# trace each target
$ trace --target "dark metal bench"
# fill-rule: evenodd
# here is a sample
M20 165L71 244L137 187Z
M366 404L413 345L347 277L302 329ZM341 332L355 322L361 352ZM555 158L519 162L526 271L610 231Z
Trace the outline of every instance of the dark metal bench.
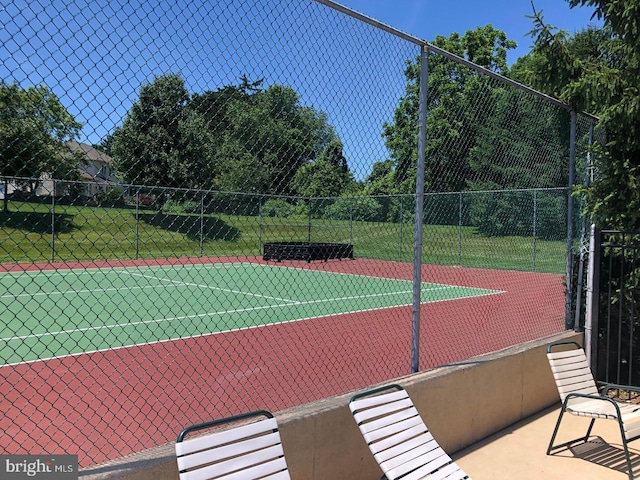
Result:
M278 261L287 260L304 260L308 262L315 260L322 260L326 261L330 259L354 258L352 244L336 243L306 242L272 242L264 244L263 261L274 260Z

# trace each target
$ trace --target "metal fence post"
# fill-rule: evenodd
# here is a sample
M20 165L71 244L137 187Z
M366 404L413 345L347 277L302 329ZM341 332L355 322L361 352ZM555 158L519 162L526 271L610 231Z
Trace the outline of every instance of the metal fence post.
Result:
M50 193L51 197L51 261L55 261L55 235L56 231L55 224L55 206L56 204L55 199L56 185L56 181L54 178L52 182L53 189Z
M135 216L136 220L135 225L135 259L139 259L139 223L140 219L139 208L140 194L140 190L137 190L135 200L136 198L135 205Z
M399 255L398 260L402 262L403 242L403 197L401 194L399 198L400 199L399 214Z
M420 65L420 90L418 136L417 174L416 189L416 202L414 248L414 261L412 331L411 366L412 373L419 372L419 353L420 319L421 272L422 256L422 245L424 194L425 156L426 130L427 106L428 66L428 46L424 45L421 50Z
M601 246L601 235L599 230L592 223L590 231L589 254L589 274L587 278L585 325L585 351L590 365L593 372L597 374L597 356L599 304L600 276Z
M200 240L199 244L200 250L200 256L203 256L204 252L203 253L204 239L204 193L201 192L200 197Z
M263 253L263 197L259 195L258 199L259 203L258 218L258 246L260 253Z
M583 214L581 217L580 246L578 271L576 294L576 306L574 320L574 330L578 330L580 326L580 315L582 299L583 281L585 257L585 238L587 227L587 216ZM585 187L590 186L591 159L591 155L589 151L587 153L587 162L584 180ZM588 145L590 149L593 142L593 122L590 122Z
M462 219L463 211L463 194L461 191L459 194L458 223L458 265L461 266L462 264L462 231L463 217Z
M536 258L537 236L537 190L533 190L533 234L532 257L532 271L535 272L536 270Z
M349 230L349 243L353 245L353 207L354 197L350 197L350 209Z
M312 227L312 201L313 201L310 197L308 200L308 235L307 240L310 244L311 241Z
M565 330L571 329L571 319L573 288L573 211L573 197L571 191L574 185L575 177L576 121L576 114L574 110L571 110L570 119L570 147L569 172L567 210L567 252L566 275L565 312Z

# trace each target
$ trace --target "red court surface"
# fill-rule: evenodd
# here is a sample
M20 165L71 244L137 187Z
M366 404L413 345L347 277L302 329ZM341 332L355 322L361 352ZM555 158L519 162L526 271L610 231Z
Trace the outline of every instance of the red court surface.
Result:
M0 376L3 385L0 451L5 454L78 454L81 469L174 440L182 426L262 407L274 411L355 390L411 373L411 305L273 325L22 364L0 367ZM420 348L420 370L425 370L563 331L564 327L564 290L563 275L424 265L422 269L422 281L499 290L504 293L421 305ZM414 276L412 264L360 259L356 260L305 263L281 262L286 266L410 280ZM129 266L137 262L105 262L99 265L53 265L49 268L75 268ZM209 262L213 259L182 259L174 262ZM239 260L266 263L254 257Z

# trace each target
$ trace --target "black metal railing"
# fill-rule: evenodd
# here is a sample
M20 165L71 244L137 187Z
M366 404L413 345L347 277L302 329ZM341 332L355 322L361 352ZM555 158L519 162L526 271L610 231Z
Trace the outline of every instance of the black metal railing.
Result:
M638 288L640 280L640 232L601 230L595 234L596 246L594 254L594 279L591 327L586 330L591 332L592 367L598 381L612 383L640 385L640 327L639 322L640 292Z

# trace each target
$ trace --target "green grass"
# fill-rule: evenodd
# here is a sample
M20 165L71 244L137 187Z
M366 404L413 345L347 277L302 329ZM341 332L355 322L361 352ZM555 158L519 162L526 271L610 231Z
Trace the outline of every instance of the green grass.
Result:
M17 202L11 201L8 213L0 213L0 263L56 261L75 261L195 256L260 255L264 242L285 241L304 241L353 243L355 257L411 262L414 255L414 229L412 224L400 224L312 219L310 228L308 218L287 219L268 217L221 215L158 215L154 212L142 211L138 217L133 209L57 206L53 216L50 205ZM472 227L425 225L423 231L423 263L558 273L564 273L566 266L566 242L535 240L530 237L483 237ZM51 233L52 218L55 232Z

